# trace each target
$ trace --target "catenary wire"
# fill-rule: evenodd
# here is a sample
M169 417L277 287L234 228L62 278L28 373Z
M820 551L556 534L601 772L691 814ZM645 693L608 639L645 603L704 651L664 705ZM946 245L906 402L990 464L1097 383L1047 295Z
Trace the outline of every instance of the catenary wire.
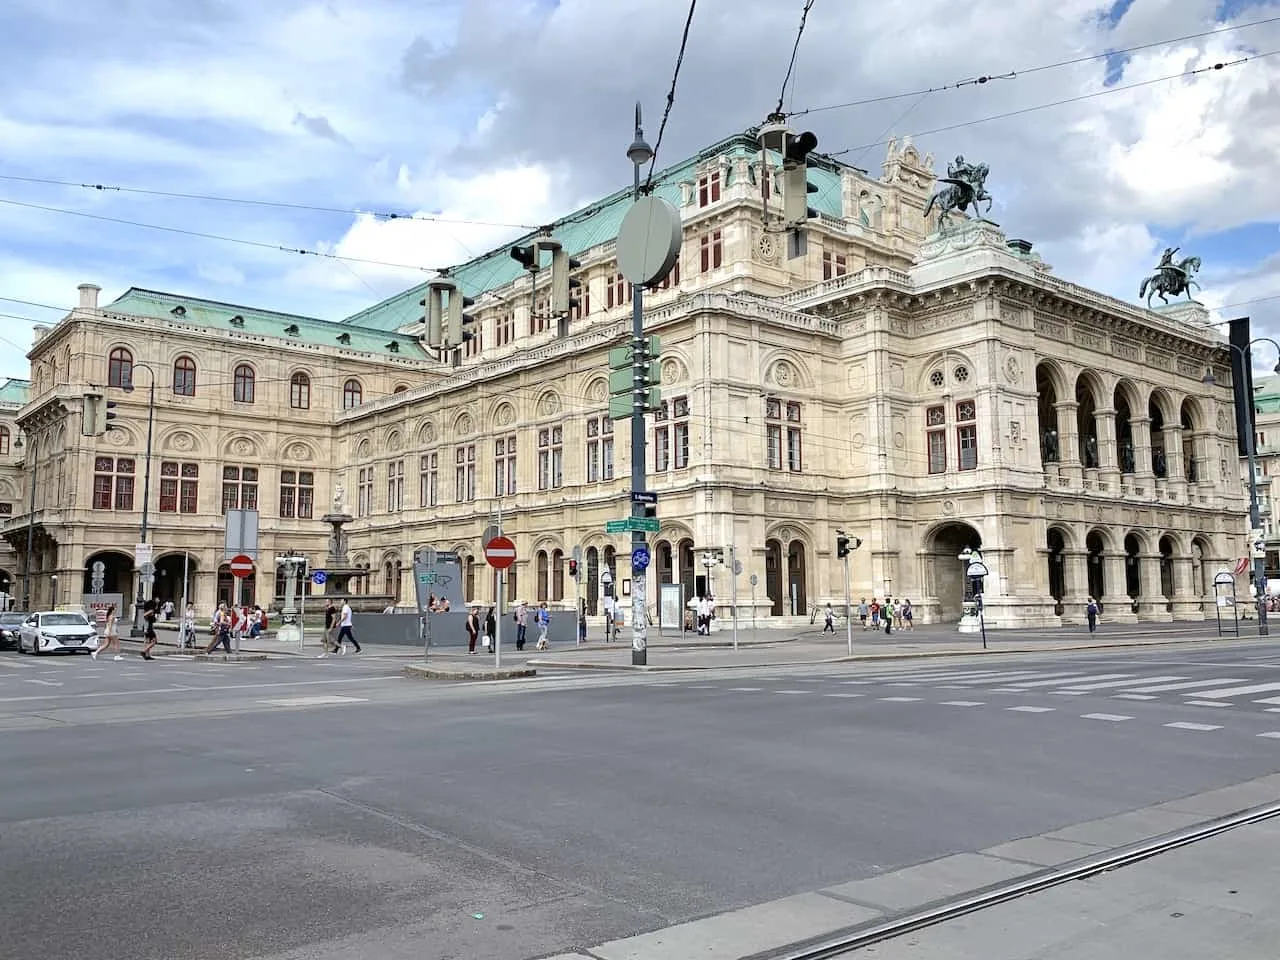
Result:
M982 85L994 80L1012 79L1045 71L1129 54L1140 51L1206 37L1221 35L1236 31L1280 22L1280 16L1222 27L1169 39L1149 42L1119 49L1109 50L1007 72L1002 74L986 74L950 83L917 90L808 108L787 114L792 117L885 102L970 86Z
M688 38L696 7L697 0L691 0L674 68L671 82L650 163L643 190L647 194L651 191L656 162L669 116L674 104L676 88L687 45Z
M115 192L167 198L297 210L353 216L369 216L382 220L403 220L433 223L519 229L529 230L536 229L534 225L442 216L344 208L302 203L162 190L97 183L90 183L47 178L0 174L0 181L72 187L103 192Z
M0 197L0 204L90 219L105 222L165 232L202 239L231 243L291 254L311 256L327 259L427 273L437 273L439 269L426 267L345 256L332 253L207 233L183 228L146 223L125 219L8 199Z
M1214 64L1160 77L1110 87L1071 97L1030 106L983 117L916 132L910 135L914 138L945 132L1035 112L1046 109L1085 101L1111 94L1206 73L1214 72L1275 56L1280 53L1280 49ZM887 144L884 140L851 147L826 155L833 158Z
M783 79L774 113L782 116L784 102L788 85L791 81L796 62L799 47L805 28L808 15L816 0L805 0L803 6L797 34L792 49L788 66Z

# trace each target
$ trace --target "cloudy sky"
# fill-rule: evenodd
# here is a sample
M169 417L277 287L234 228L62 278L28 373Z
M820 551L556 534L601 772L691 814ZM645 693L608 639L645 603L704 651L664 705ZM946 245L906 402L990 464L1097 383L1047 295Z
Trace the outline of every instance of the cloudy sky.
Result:
M540 224L630 182L631 103L642 100L653 140L688 8L687 0L272 0L6 0L0 11L0 299L0 375L26 376L32 322L51 322L75 302L77 283L95 282L109 298L134 285L337 319L423 279L425 269L463 261L506 240L524 224ZM876 171L889 135L913 135L922 151L988 161L995 219L1012 235L1032 239L1059 275L1131 300L1160 249L1175 244L1205 260L1203 303L1251 316L1280 335L1280 54L1183 78L1124 87L1280 49L1280 0L1079 0L1015 4L1002 0L917 0L908 19L899 4L815 0L784 107L792 111L885 97L881 102L815 111L793 121L819 136L819 150ZM659 166L760 121L777 103L803 0L699 0ZM1044 71L1040 65L1215 30L1213 35ZM219 202L32 182L57 180L267 203ZM915 96L894 96L1010 71L1018 76ZM983 118L1102 91L1100 96L983 123ZM435 215L442 221L381 219L368 212ZM247 242L231 242L113 222L129 221ZM279 247L338 254L361 263L280 252Z

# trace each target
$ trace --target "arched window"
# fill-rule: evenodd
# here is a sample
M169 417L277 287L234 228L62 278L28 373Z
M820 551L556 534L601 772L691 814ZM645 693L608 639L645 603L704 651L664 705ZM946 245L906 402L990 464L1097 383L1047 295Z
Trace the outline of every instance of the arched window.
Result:
M399 384L393 389L393 394L397 394L407 392L408 388L405 384Z
M551 563L551 600L556 601L562 601L564 597L564 563L563 550L556 549L552 552Z
M294 409L310 409L311 384L309 377L304 373L295 373L290 379L290 407Z
M360 405L362 401L362 387L358 380L350 379L345 382L343 389L343 410L350 410Z
M251 404L255 402L255 372L248 364L239 364L234 371L233 400L239 403Z
M194 396L196 391L196 366L194 360L187 356L182 356L175 361L173 369L173 394L181 396Z
M117 347L109 353L108 386L112 387L123 388L131 385L132 379L133 358L131 352L123 347Z
M9 455L11 447L11 434L8 426L0 426L0 455Z

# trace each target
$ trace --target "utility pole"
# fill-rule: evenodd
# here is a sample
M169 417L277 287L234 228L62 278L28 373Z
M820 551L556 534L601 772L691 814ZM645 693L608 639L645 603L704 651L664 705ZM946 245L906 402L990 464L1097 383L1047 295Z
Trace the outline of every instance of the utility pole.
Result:
M845 597L847 645L848 655L853 656L853 643L850 568L850 553L861 545L861 540L857 538L851 538L842 530L836 530L837 557L843 560L843 566Z

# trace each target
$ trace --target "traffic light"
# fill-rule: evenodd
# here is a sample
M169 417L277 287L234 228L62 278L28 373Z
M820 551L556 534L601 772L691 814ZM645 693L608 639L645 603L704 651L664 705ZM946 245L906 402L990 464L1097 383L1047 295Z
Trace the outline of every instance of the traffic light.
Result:
M579 575L579 569L578 560L570 558L568 561L568 571L569 575L572 579L577 580Z
M842 534L837 536L836 541L837 553L837 557L842 559L848 557L850 552L849 545L849 537Z
M535 274L540 267L538 249L536 243L526 246L513 246L510 251L511 257L521 264L523 268Z
M475 317L464 311L475 304L474 299L464 295L455 287L450 292L447 311L447 346L455 349L459 347L465 342L473 338L474 332L470 328L475 321Z
M82 436L101 436L116 426L112 421L117 419L118 415L115 411L116 402L106 400L102 394L92 393L85 393L83 397L82 420Z
M558 246L553 253L551 271L552 269L551 292L552 313L557 316L567 315L573 307L578 305L578 300L573 297L573 291L581 287L581 282L570 276L571 271L581 268L581 262L569 256L567 252Z
M102 405L101 434L104 434L117 426L112 423L113 420L117 419L118 415L114 411L117 405L115 401L105 401Z
M816 147L818 142L815 134L807 131L799 134L786 133L783 150L783 200L784 224L789 227L797 226L817 216L817 212L808 206L808 194L818 192L818 188L807 181L808 156Z

